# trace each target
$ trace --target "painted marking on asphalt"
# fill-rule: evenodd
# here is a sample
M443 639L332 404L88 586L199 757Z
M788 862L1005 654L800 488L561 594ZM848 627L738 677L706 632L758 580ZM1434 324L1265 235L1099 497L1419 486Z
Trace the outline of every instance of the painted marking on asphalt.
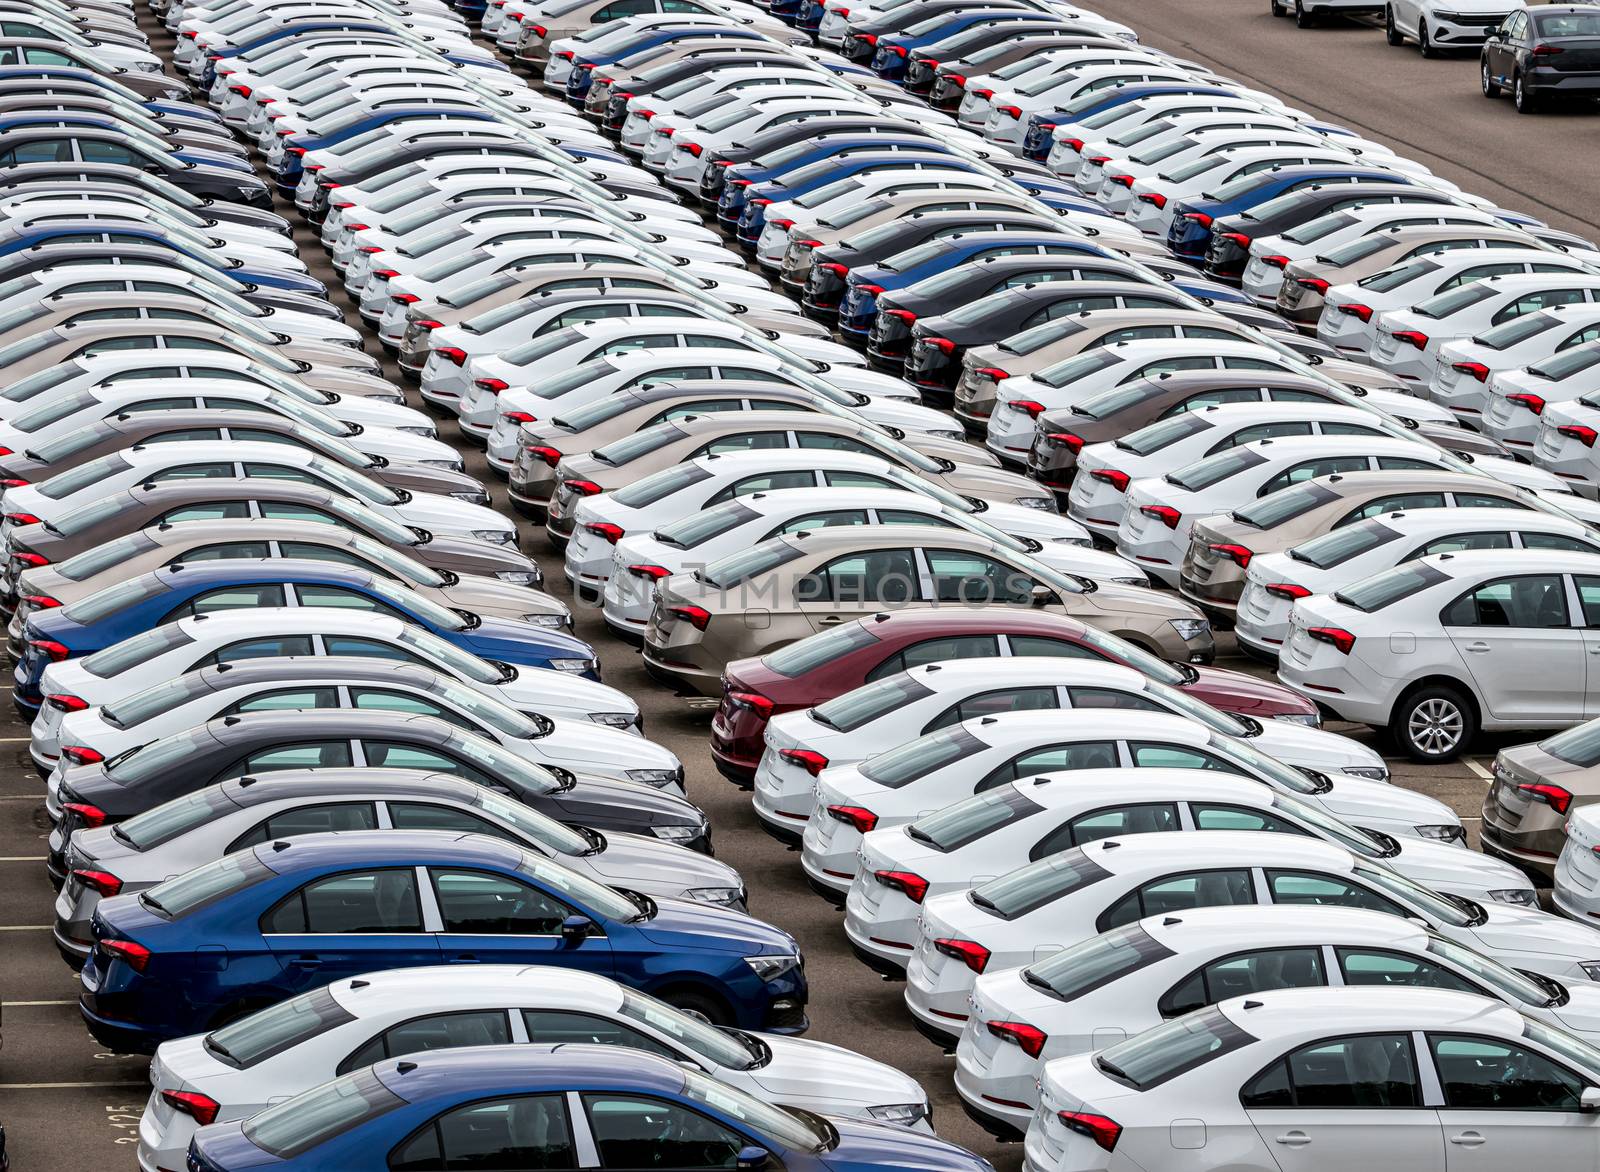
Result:
M1462 759L1463 764L1474 774L1487 782L1493 782L1493 773L1477 761L1469 757Z

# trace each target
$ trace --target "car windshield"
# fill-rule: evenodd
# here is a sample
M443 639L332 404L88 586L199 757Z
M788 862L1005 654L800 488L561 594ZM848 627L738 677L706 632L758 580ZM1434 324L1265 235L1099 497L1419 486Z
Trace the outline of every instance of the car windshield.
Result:
M386 1089L370 1068L363 1068L272 1106L249 1118L243 1125L243 1137L270 1155L282 1159L289 1159L393 1110L405 1106L405 1102Z
M142 853L211 822L233 805L221 786L213 787L177 798L115 825L111 834L125 846Z
M645 994L626 990L623 995L620 1011L623 1017L637 1022L672 1039L684 1047L719 1067L736 1070L751 1069L758 1059L750 1048L742 1044L737 1033L726 1032L700 1019Z
M1594 720L1569 729L1537 743L1537 748L1566 763L1583 768L1592 767L1600 763L1600 720Z
M681 1095L713 1112L738 1120L748 1129L792 1152L814 1154L824 1151L833 1141L831 1129L812 1121L814 1117L764 1102L725 1083L714 1080L696 1070L685 1069Z
M1477 344L1494 351L1501 351L1557 327L1563 319L1557 314L1545 312L1521 316L1495 327L1471 339Z
M157 548L157 542L144 532L140 531L94 547L69 559L54 567L59 574L73 582L80 582L144 553Z
M1231 515L1233 520L1260 530L1269 530L1338 499L1337 494L1325 486L1314 483L1303 483L1276 491L1252 503L1234 511Z
M1069 946L1022 970L1021 979L1027 985L1060 1001L1069 1001L1174 955L1172 951L1152 938L1139 923L1133 923Z
M139 666L169 651L194 642L193 638L177 623L170 623L131 637L95 653L82 660L82 665L90 674L103 679L113 678L128 670Z
M1398 539L1401 534L1380 520L1374 519L1336 529L1293 548L1287 552L1290 559L1321 569L1329 569Z
M1261 453L1250 448L1236 447L1208 457L1166 476L1168 482L1187 491L1196 491L1208 488L1267 462L1267 458Z
M106 704L101 708L101 718L115 727L124 730L134 728L152 718L164 714L189 701L211 693L211 688L205 677L197 673L180 676Z
M128 461L120 454L112 454L83 464L52 477L34 486L39 493L49 499L56 500L64 499L131 467Z
M236 1069L247 1069L266 1059L287 1051L334 1028L356 1020L355 1016L339 1005L328 988L324 987L258 1011L205 1036L202 1045L209 1054Z
M1412 307L1412 312L1420 316L1435 320L1449 316L1471 306L1494 297L1498 291L1496 284L1486 281L1462 285L1429 298Z
M137 898L144 907L168 920L178 920L192 912L230 896L272 876L273 872L255 858L251 851L242 851L203 865L152 887Z
M1411 561L1348 586L1334 593L1334 600L1366 613L1373 613L1416 593L1448 580L1447 576L1434 568L1418 562Z
M753 547L717 560L694 573L695 579L706 585L721 589L726 589L772 570L799 557L802 551L798 545L781 538L764 542Z
M167 587L157 574L149 574L109 586L63 608L61 612L64 618L76 624L86 625L98 622L167 591Z
M653 535L655 539L676 549L685 550L692 549L762 516L739 499L723 503L705 512L693 513L658 530Z
M1442 269L1443 265L1439 261L1425 258L1421 258L1408 263L1390 268L1360 279L1357 283L1360 287L1374 292L1387 293Z
M1075 381L1123 362L1123 358L1117 350L1110 348L1095 348L1088 352L1073 357L1039 371L1032 376L1036 381L1053 388L1063 387Z
M838 732L850 732L935 693L907 673L902 672L836 697L808 711L811 719L829 729Z
M919 737L862 761L856 768L863 777L888 789L898 789L924 776L982 752L991 746L963 727L958 726Z
M1090 858L1079 847L1029 864L979 886L969 893L969 903L1000 919L1012 921L1108 877L1112 874Z
M907 837L943 853L955 851L1042 811L1042 807L1011 786L995 792L975 796L918 819L906 828Z
M1113 442L1118 449L1140 456L1150 455L1184 439L1210 429L1214 426L1199 412L1187 411L1166 419L1154 422ZM1098 396L1085 406L1085 410L1093 410L1093 403L1111 396L1129 393L1124 388L1104 396Z
M1204 1065L1225 1054L1258 1041L1213 1006L1199 1010L1146 1031L1100 1052L1092 1060L1098 1070L1115 1081L1139 1091L1147 1090Z
M788 678L798 677L879 641L877 637L861 622L855 622L807 637L762 657L762 665Z

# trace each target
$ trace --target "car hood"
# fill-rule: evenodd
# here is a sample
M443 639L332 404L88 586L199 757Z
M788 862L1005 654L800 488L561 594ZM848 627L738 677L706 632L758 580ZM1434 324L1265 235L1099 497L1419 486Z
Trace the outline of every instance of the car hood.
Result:
M821 1042L763 1034L759 1037L771 1052L771 1061L747 1074L752 1081L779 1101L842 1101L867 1106L925 1101L925 1093L914 1079L889 1066L846 1049Z
M662 891L685 891L698 888L721 888L742 886L739 873L729 865L685 848L644 835L615 832L606 834L606 849L586 860L596 876L616 887Z
M1279 714L1315 714L1315 708L1310 702L1281 684L1248 676L1239 672L1221 668L1191 666L1197 678L1183 686L1186 691L1225 711L1248 715L1264 721L1272 719Z
M740 912L687 900L659 900L656 915L634 926L641 936L665 948L684 948L715 951L749 956L763 954L799 955L799 946L789 934L774 926Z

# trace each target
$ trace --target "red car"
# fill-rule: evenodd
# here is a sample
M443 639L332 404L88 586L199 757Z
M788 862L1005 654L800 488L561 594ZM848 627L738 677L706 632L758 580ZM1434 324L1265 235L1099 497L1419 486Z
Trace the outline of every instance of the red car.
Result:
M905 668L942 660L1013 655L1063 655L1102 659L1134 668L1160 681L1185 690L1220 709L1261 719L1288 718L1314 726L1321 723L1315 705L1283 685L1223 669L1170 663L1133 644L1068 617L1036 611L997 607L980 609L915 608L872 616L808 637L764 656L733 661L723 673L724 694L712 722L711 749L720 773L741 786L751 786L762 753L767 720L775 714L812 706Z

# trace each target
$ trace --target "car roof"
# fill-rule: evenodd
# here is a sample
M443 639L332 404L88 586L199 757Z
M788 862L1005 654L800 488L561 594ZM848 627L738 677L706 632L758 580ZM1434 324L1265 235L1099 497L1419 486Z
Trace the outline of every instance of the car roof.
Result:
M327 988L337 1002L358 1016L408 1009L449 1010L469 1005L481 1006L568 1005L576 1008L609 1009L620 1005L624 990L614 981L598 974L546 965L481 964L465 966L425 966L375 971L331 983Z
M914 667L904 674L935 693L953 693L977 686L1054 684L1115 685L1139 691L1150 682L1147 676L1133 668L1109 662L1076 657L1016 656L957 659Z
M1275 794L1270 788L1246 776L1201 769L1165 768L1139 769L1136 784L1129 786L1129 772L1121 767L1037 773L1008 783L1013 792L1048 810L1077 807L1086 803L1118 798L1141 801L1164 801L1226 800L1260 808L1271 807Z
M1113 836L1085 844L1077 849L1110 872L1122 874L1202 868L1263 866L1319 869L1341 874L1350 871L1353 855L1342 847L1300 835L1265 832L1222 831L1179 831L1166 833Z
M1425 948L1431 934L1428 929L1404 917L1366 909L1328 905L1276 904L1202 907L1144 918L1139 924L1150 937L1180 955L1203 948L1225 952L1238 948L1324 944L1355 944L1363 946Z
M478 785L456 775L425 770L395 769L369 766L361 768L285 770L233 779L220 783L220 788L235 805L244 808L295 798L317 799L331 797L359 799L372 797L390 799L409 797L426 797L472 805L483 791Z
M1476 995L1422 987L1318 987L1314 989L1277 990L1231 998L1216 1006L1229 1019L1262 1041L1325 1037L1337 1033L1458 1029L1520 1038L1526 1022L1520 1013L1506 1005Z
M423 1051L377 1063L372 1070L389 1090L411 1103L442 1096L454 1098L498 1091L527 1092L575 1089L677 1094L686 1082L683 1069L667 1059L643 1052L629 1052L625 1061L619 1061L616 1046L564 1043L551 1046L529 1044Z
M279 875L335 864L361 865L400 862L405 865L437 863L475 864L516 868L522 864L527 853L515 844L489 835L451 831L386 829L336 832L298 836L267 841L250 849L257 860Z

